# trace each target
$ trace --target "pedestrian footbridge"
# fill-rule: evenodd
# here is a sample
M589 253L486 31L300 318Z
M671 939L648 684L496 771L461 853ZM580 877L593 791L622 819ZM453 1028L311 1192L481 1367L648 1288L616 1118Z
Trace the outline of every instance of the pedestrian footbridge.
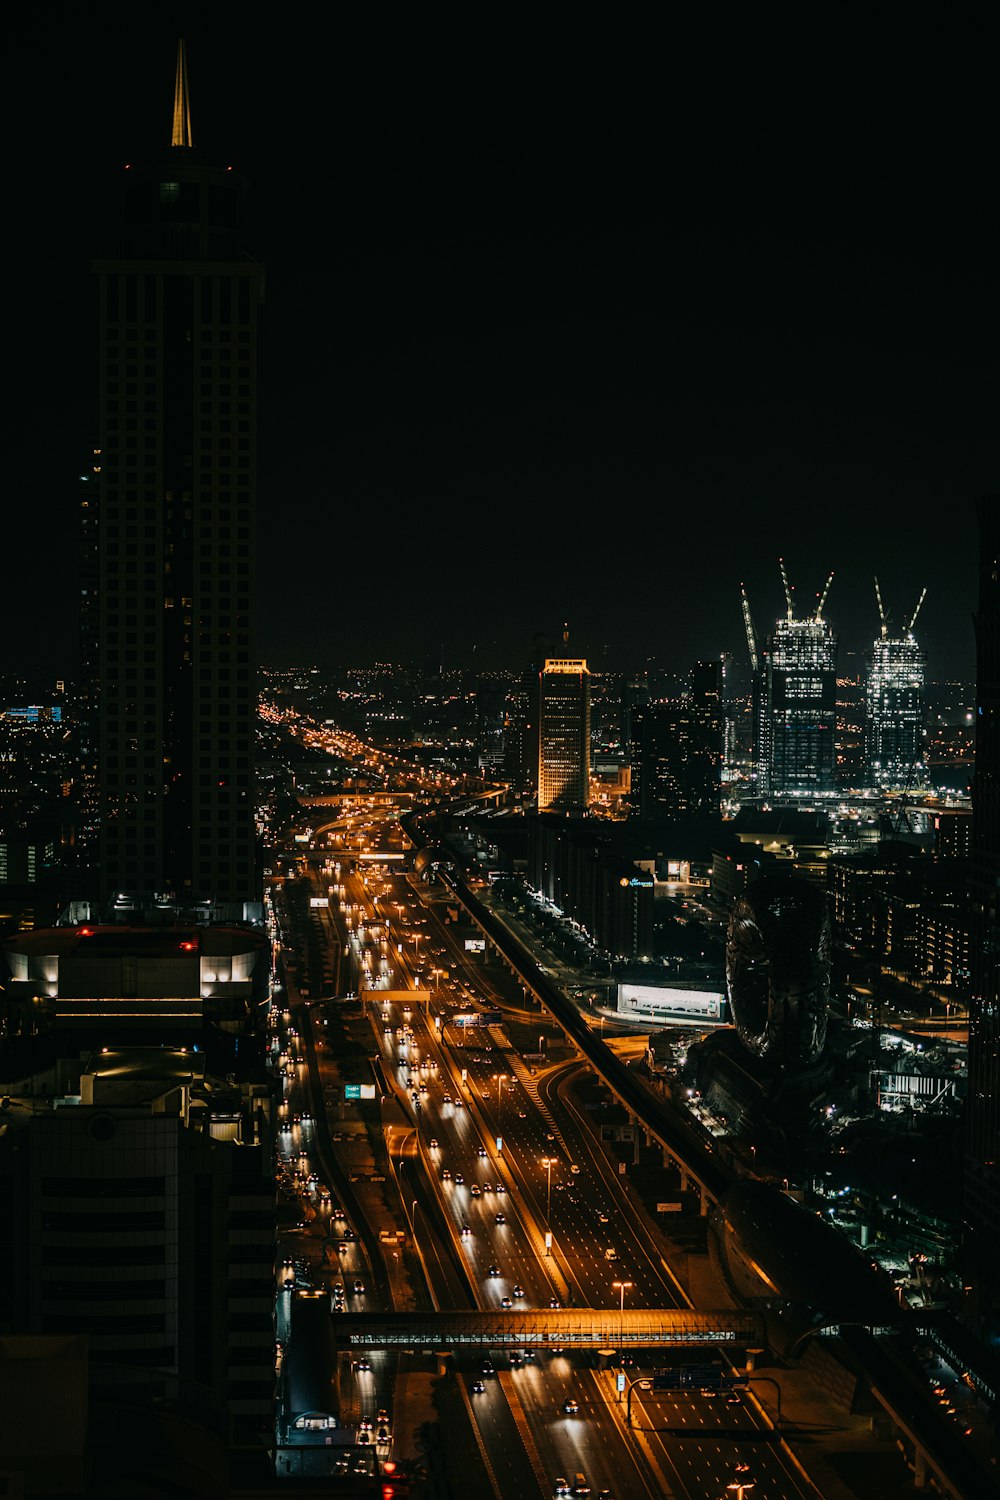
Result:
M672 1346L728 1345L734 1347L767 1346L762 1316L748 1311L640 1310L540 1309L527 1311L478 1311L337 1313L332 1322L338 1349L411 1348L441 1350L463 1347L541 1349L552 1347L601 1348L652 1348Z

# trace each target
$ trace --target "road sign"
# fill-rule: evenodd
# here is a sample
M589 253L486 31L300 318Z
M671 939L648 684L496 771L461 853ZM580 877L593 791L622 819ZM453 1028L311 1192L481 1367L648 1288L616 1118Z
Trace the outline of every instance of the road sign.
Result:
M626 1377L624 1373L620 1372L616 1376L616 1389L619 1394L624 1393L626 1386Z

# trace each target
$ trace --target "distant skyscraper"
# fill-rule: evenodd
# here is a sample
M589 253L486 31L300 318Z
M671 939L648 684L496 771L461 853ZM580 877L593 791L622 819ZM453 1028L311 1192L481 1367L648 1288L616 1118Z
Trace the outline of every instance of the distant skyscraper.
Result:
M539 750L538 811L549 810L582 812L588 804L590 776L590 717L589 672L585 659L547 658L539 677Z
M778 621L769 640L760 672L759 687L757 770L759 791L769 796L797 798L830 793L835 790L836 744L836 672L837 638L822 616L832 573L813 613L802 619L795 619L792 593L782 564L787 604L787 618Z
M640 817L675 816L687 813L719 814L723 733L721 693L722 667L719 661L697 662L690 672L688 689L679 701L649 705L632 711L632 757L631 806Z
M882 632L873 645L867 690L866 757L873 783L883 791L900 791L921 786L924 778L923 748L925 736L924 721L924 694L926 659L912 632L924 595L902 633L891 635L876 582Z
M253 574L259 309L263 298L263 269L246 253L237 227L238 183L232 169L205 164L193 146L183 43L179 53L171 146L151 166L125 169L125 218L115 256L95 263L99 284L99 469L86 486L93 545L84 567L96 577L97 602L86 600L97 637L97 741L100 895L104 903L125 892L144 905L162 895L186 903L213 900L232 908L257 897L254 843L255 660L253 650Z
M992 1296L994 1320L1000 1315L1000 1277L997 1272L997 1246L1000 1242L1000 495L979 503L980 579L978 609L975 618L977 658L976 749L973 789L972 983L969 1037L969 1074L966 1125L965 1218L971 1232L970 1247L992 1287L980 1301L983 1319L990 1317L986 1309ZM991 1336L1000 1334L995 1320Z

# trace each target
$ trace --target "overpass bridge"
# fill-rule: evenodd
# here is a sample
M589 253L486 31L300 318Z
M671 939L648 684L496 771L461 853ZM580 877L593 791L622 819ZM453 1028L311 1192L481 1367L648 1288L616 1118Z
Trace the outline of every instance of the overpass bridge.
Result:
M539 1309L520 1311L466 1311L338 1313L333 1323L338 1350L412 1348L440 1351L462 1348L543 1349L552 1347L638 1349L724 1345L741 1349L766 1346L763 1315L745 1310L698 1311L691 1309L631 1310L620 1313L618 1309Z
M563 1031L567 1039L584 1056L650 1143L655 1143L680 1173L682 1190L698 1189L703 1214L724 1195L732 1180L730 1172L713 1156L711 1145L701 1140L673 1109L658 1101L619 1057L594 1034L578 1010L542 970L519 941L452 871L439 867L438 875L486 940Z

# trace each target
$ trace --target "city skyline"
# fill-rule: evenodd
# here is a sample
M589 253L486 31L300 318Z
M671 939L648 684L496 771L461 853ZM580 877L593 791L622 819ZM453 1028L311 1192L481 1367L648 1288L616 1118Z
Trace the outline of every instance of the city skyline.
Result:
M274 36L265 109L245 85L265 65L260 43L207 24L188 30L195 145L248 170L255 223L249 235L269 269L261 438L260 660L333 664L444 653L446 663L521 667L535 633L570 625L573 649L599 668L631 669L650 656L672 671L727 650L743 655L738 586L744 581L761 634L781 615L780 554L803 598L834 568L828 614L846 652L867 650L879 632L870 579L878 574L887 600L908 602L929 587L919 629L932 678L973 676L974 502L995 486L995 216L984 108L951 84L933 118L902 76L859 78L850 107L818 77L815 99L787 82L761 101L701 80L659 91L609 75L606 90L522 64L514 92L498 55L474 76L362 64L319 88L321 68L287 31ZM36 226L41 253L16 263L12 348L22 375L12 414L24 441L12 453L13 537L33 563L12 578L1 607L8 633L45 602L44 631L27 632L25 665L50 677L66 672L75 632L75 479L93 436L89 227L104 215L122 161L158 150L168 127L176 24L87 27L67 14L58 28L21 28L19 81L32 141L16 165L18 198ZM41 167L57 145L66 183L55 202ZM71 132L86 97L88 132Z

